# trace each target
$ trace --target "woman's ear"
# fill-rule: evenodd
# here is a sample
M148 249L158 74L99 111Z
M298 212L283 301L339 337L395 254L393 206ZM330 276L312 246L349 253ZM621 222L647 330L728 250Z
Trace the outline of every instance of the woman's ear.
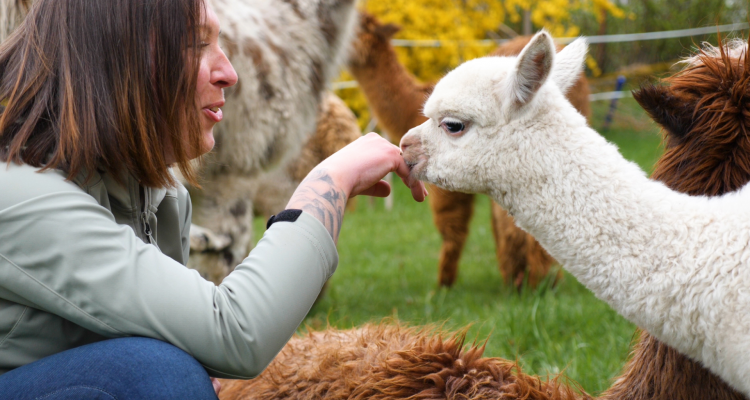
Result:
M555 48L552 38L546 30L542 30L534 36L531 40L524 48L518 56L516 65L510 77L509 82L510 97L518 105L524 105L530 102L538 90L546 81L551 71L555 54Z

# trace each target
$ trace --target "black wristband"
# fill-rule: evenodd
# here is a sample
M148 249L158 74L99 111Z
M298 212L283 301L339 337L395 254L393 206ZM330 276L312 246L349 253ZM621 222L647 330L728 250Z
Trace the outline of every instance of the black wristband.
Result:
M299 217L302 213L302 210L296 209L288 209L281 212L276 215L272 215L267 222L266 229L269 229L272 224L277 222L286 221L291 222L295 222Z

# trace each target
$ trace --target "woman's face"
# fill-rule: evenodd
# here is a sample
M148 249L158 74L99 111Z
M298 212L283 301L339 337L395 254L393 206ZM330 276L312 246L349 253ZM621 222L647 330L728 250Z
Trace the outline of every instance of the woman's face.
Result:
M202 139L201 155L210 151L214 146L213 126L222 120L223 116L221 108L224 104L224 96L223 89L232 86L237 83L238 77L227 57L219 45L219 19L207 3L206 12L202 19L201 41L201 59L199 68L196 94L200 115Z

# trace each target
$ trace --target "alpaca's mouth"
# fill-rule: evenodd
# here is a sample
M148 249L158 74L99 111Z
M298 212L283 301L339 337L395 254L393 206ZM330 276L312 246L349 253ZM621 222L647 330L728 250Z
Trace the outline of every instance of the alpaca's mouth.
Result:
M419 160L421 159L413 160L406 160L405 158L405 163L409 170L409 174L413 179L421 180L422 175L424 171L425 164L426 164L425 160Z

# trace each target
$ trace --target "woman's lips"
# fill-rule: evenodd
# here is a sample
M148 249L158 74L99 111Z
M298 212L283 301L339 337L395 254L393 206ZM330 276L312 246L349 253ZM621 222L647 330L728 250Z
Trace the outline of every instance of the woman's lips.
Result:
M223 118L223 113L220 107L212 107L210 108L204 108L203 111L206 116L213 121L217 123L221 121Z

